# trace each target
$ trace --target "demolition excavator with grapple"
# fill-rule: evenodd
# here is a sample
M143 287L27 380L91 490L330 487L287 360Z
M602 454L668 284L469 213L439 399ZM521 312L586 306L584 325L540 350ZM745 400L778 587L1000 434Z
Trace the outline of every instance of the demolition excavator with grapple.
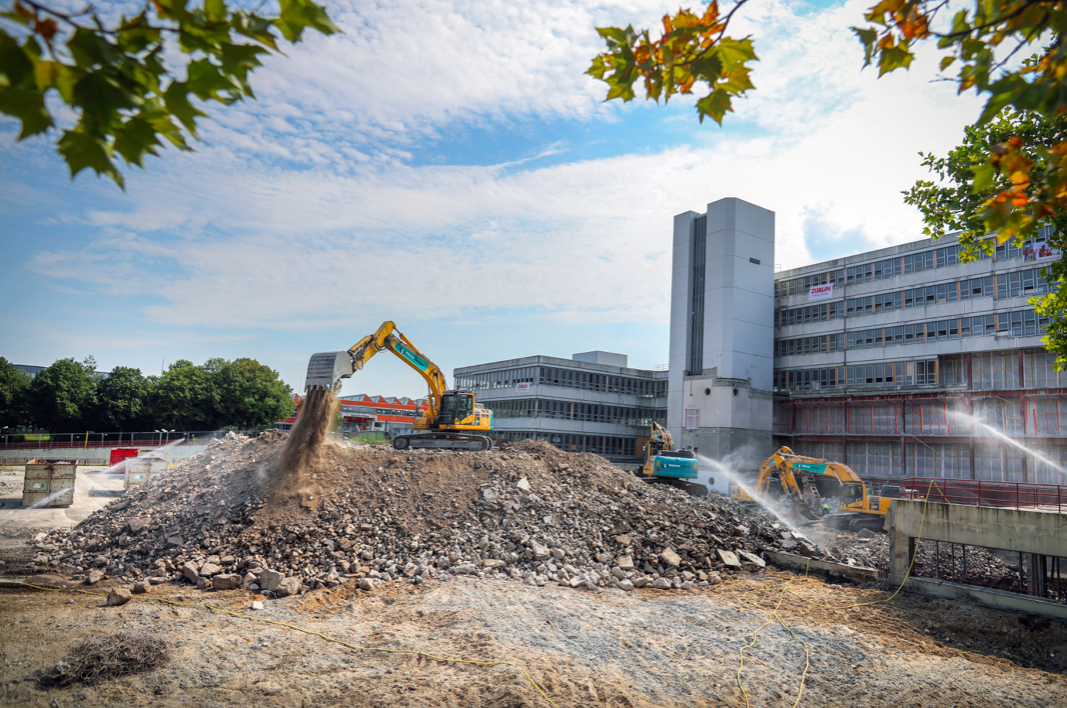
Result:
M363 338L347 351L316 353L310 358L305 387L307 391L322 389L337 393L344 378L349 378L379 352L388 350L419 373L429 385L428 411L414 421L415 434L397 435L392 443L396 449L419 448L466 450L489 450L494 442L490 436L493 422L493 411L478 406L472 391L449 390L444 373L418 350L396 327L392 321L382 323L376 332Z

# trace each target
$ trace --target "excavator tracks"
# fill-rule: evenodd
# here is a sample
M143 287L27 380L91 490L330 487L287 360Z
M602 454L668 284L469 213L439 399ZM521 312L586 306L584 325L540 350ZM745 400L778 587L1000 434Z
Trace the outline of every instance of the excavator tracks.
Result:
M394 438L393 447L398 450L413 449L437 449L475 451L486 451L492 449L493 441L489 437L478 435L461 435L445 433L427 433L423 434L400 435Z

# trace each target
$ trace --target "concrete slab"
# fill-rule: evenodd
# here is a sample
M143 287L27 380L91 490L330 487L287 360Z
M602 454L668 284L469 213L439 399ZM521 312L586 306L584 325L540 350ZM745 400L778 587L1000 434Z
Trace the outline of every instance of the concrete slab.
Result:
M982 588L929 578L909 577L904 587L904 591L951 599L962 599L976 602L985 606L1067 620L1067 605L1038 598L998 590Z
M832 573L860 583L875 582L879 579L877 569L858 566L851 566L844 564L808 558L793 554L769 551L764 551L764 555L773 563L781 567L799 570L806 570L817 571L821 573Z

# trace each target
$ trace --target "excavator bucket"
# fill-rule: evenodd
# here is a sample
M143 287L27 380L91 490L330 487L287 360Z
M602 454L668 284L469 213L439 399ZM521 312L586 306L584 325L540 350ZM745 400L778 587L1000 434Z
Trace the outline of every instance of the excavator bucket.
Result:
M339 388L342 378L350 377L354 372L353 360L347 351L316 353L310 358L306 379L305 390L310 391L316 389L335 391Z

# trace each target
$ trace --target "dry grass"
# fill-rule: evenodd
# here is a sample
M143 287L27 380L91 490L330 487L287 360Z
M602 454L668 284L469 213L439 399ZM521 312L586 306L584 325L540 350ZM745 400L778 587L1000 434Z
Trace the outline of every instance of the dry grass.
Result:
M54 666L41 670L35 678L42 687L66 687L79 682L88 685L93 685L104 681L150 670L166 662L169 657L167 644L164 639L146 634L117 633L111 635L92 637L72 645L70 652Z

